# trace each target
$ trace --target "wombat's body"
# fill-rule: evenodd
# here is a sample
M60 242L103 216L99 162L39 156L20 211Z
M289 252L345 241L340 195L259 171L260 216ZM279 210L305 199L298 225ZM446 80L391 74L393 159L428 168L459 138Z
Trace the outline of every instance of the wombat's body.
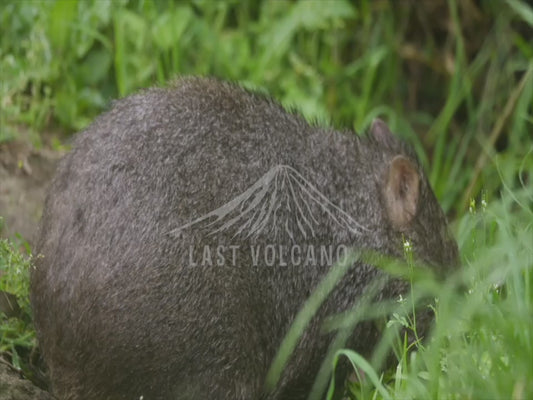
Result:
M446 234L446 221L411 150L392 137L383 123L376 122L368 139L308 125L301 117L288 113L271 100L214 80L189 78L178 81L172 89L152 89L119 101L76 139L72 152L62 161L47 198L36 253L41 254L32 275L32 299L38 336L51 376L54 393L61 399L254 399L262 398L266 373L297 312L345 246L401 256L402 235L410 239L419 258L431 264L444 266L456 262L456 245ZM331 338L320 334L322 316L351 308L377 273L372 266L355 264L307 328L271 398L306 398ZM378 337L372 325L358 327L348 345L367 355ZM390 283L380 297L395 296L406 288L398 281Z

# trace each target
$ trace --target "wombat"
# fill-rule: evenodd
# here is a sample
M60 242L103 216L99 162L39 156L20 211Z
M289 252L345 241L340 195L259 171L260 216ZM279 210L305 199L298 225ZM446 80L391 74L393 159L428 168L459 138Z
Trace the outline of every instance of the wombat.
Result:
M273 391L265 391L265 378L278 349L299 310L328 271L350 249L367 250L394 257L403 257L403 238L409 239L417 258L444 273L457 263L457 245L448 233L446 219L411 148L393 136L383 121L375 120L366 137L310 125L300 115L286 111L272 99L212 78L181 78L169 88L150 89L121 100L76 138L71 152L61 161L46 200L36 251L38 257L31 278L31 297L39 342L50 372L54 394L60 399L306 399L332 337L321 330L324 317L353 308L373 279L385 272L356 260L307 327ZM379 335L371 324L358 325L346 346L368 355ZM406 283L392 279L377 297L390 298L406 291Z

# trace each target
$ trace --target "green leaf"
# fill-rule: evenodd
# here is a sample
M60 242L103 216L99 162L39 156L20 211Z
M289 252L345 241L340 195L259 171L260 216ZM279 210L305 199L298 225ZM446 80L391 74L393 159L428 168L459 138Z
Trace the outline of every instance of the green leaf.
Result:
M346 350L340 350L336 352L334 362L334 367L337 365L338 361L341 356L346 356L352 365L354 369L358 369L364 372L368 378L372 383L381 396L386 400L393 400L387 389L385 388L377 374L368 361L363 357L354 351L345 349ZM335 377L332 377L331 383L330 387L328 391L328 398L330 398L333 393Z
M71 34L71 27L77 13L78 1L76 0L59 0L54 3L49 15L50 20L48 26L48 34L52 45L61 52L65 49Z
M180 38L187 27L192 17L192 13L189 7L180 7L171 14L167 13L161 15L157 18L152 27L152 37L157 46L162 50L168 50L179 44Z
M327 5L319 1L299 1L292 11L293 17L297 22L297 26L304 27L311 30L327 28L330 23L340 19L354 18L356 15L356 11L350 3L343 1L333 1L327 2Z
M86 59L79 67L76 73L76 81L84 84L85 85L94 85L104 80L107 76L111 69L112 57L111 53L105 49L98 49L89 53Z
M507 0L507 4L513 9L513 11L517 14L526 22L531 26L533 26L533 10L527 3L517 0Z

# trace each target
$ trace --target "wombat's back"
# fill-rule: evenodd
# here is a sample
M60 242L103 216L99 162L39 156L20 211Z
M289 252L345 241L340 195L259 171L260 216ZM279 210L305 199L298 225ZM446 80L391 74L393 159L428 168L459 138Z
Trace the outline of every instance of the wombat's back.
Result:
M247 398L262 387L257 378L269 367L261 354L265 346L253 333L264 323L249 317L260 314L266 304L249 291L261 291L253 274L232 268L209 273L183 268L188 262L188 249L198 241L195 234L175 236L171 231L224 204L249 187L273 166L291 164L295 154L308 151L311 129L300 117L286 113L274 102L218 81L193 78L179 81L172 89L151 89L119 101L76 138L72 150L61 163L46 201L36 253L41 255L32 276L32 300L39 340L50 369L54 389L59 398L99 399L110 398L175 398L176 393L190 390L189 398L198 398L202 394L231 398L235 394L225 393L226 381L238 381L240 377L222 373L237 362L247 366L242 371L242 398ZM237 345L229 342L244 332L248 336ZM203 387L207 381L213 381L209 388Z
M77 137L72 150L61 163L47 197L36 252L39 256L32 274L32 299L38 336L59 399L102 399L257 398L262 391L264 378L276 350L300 306L327 269L316 266L274 268L264 260L252 268L253 256L245 245L289 245L305 237L306 246L343 243L358 248L370 248L396 255L403 228L393 229L382 204L381 182L392 158L399 154L412 160L406 171L418 178L419 168L409 149L392 138L365 141L308 125L301 117L288 113L269 99L216 80L192 78L179 80L173 88L148 90L120 101ZM286 381L308 375L311 382L327 342L308 334L299 362L301 371L288 371ZM350 307L376 272L361 265L340 292L331 309ZM222 266L213 255L205 264L205 247L236 244L243 246L233 253L227 248ZM443 249L438 263L446 262L451 247L437 233L427 245ZM423 178L421 189L425 201L436 202ZM366 348L373 332L360 333L361 348ZM264 217L273 201L278 203L272 218ZM437 203L437 226L446 226ZM305 398L308 382L304 383L298 395ZM345 222L346 232L339 228L339 220ZM295 211L303 203L309 211ZM282 228L271 227L282 220Z

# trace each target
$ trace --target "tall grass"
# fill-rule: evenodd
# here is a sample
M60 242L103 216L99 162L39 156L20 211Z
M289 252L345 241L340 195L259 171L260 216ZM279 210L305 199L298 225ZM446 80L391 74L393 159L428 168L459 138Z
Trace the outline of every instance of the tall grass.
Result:
M27 367L27 360L30 356L30 351L36 346L35 334L31 318L31 308L29 298L29 273L31 262L31 255L27 256L21 252L19 248L25 248L26 252L30 253L28 244L19 237L15 240L0 239L0 302L2 306L0 313L0 353L8 356L12 364L17 368L22 369L29 374L31 374ZM0 216L0 229L3 220Z
M238 2L126 0L118 1L98 1L58 0L54 1L7 1L0 4L0 66L3 77L0 88L2 108L0 142L18 137L20 123L32 127L35 133L51 126L69 132L83 128L116 97L122 97L140 88L164 83L181 74L207 74L240 81L247 86L266 90L287 105L297 107L309 118L362 130L378 115L385 117L399 134L413 143L426 167L438 197L446 211L463 213L470 197L475 197L482 186L490 198L501 188L496 169L486 154L500 154L513 164L519 164L529 150L531 141L531 106L533 99L532 61L531 8L525 1L471 1L443 0L427 2L362 0L354 4L341 0L328 2L328 7L317 1L281 2ZM34 143L40 144L40 135L34 134Z
M351 386L357 398L533 398L533 295L532 291L533 127L533 8L525 0L476 0L396 1L392 0L322 1L216 1L97 0L9 1L0 3L0 143L21 139L21 132L29 128L34 146L42 146L42 131L71 133L84 127L114 99L155 84L162 85L182 74L212 75L241 82L244 86L268 92L287 106L299 109L308 119L362 131L377 115L386 119L394 131L413 144L427 170L440 203L452 218L465 266L453 285L427 281L414 284L414 294L431 289L436 297L436 324L429 342L409 353L401 340L395 347L400 361L394 373L379 374L379 353L367 366L355 355L344 352L369 378ZM389 325L411 324L399 314ZM457 295L458 284L469 288L465 295ZM392 342L387 339L380 348L382 353ZM335 358L333 354L326 369L331 369Z
M476 205L472 203L470 211L458 221L457 232L463 260L463 268L455 280L439 283L430 280L413 285L413 293L430 290L435 296L435 325L427 342L415 345L409 353L407 343L401 340L395 346L398 362L395 370L381 375L379 383L370 380L351 386L352 393L359 399L460 399L528 399L533 397L533 213L531 206L533 187L517 185L513 191L510 183L500 200ZM352 357L353 364L361 368L361 360ZM464 295L457 292L458 286L466 288ZM409 326L405 319L399 319Z

